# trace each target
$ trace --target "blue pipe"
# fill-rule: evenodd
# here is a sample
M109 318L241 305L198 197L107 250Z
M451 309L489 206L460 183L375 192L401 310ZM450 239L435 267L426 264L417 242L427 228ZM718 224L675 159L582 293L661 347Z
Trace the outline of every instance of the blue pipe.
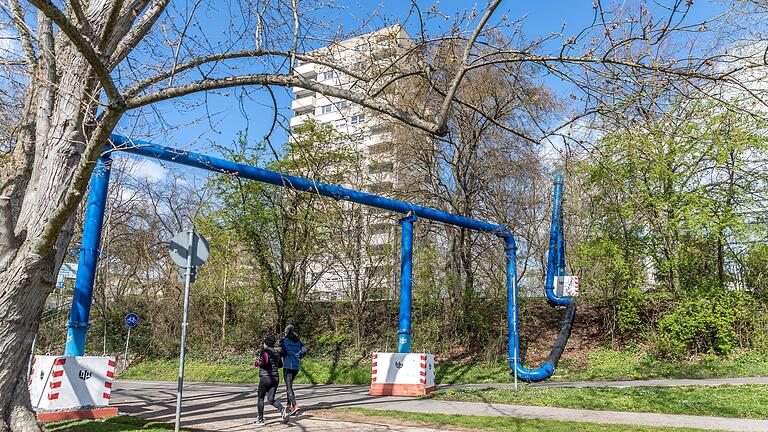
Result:
M523 366L520 354L519 341L518 294L518 289L516 265L516 255L517 249L515 239L510 235L501 236L505 243L505 253L507 261L507 275L506 279L508 328L509 341L508 350L510 367L515 373L519 379L530 382L537 381L541 381L550 377L554 372L555 368L554 364L545 361L539 368L535 369L527 368Z
M111 170L112 161L108 155L103 155L98 160L91 177L90 190L88 198L79 259L67 335L65 355L80 356L84 355L86 338L89 322L89 316L92 299L92 295L98 260L101 235Z
M550 240L547 263L547 271L545 281L545 293L549 302L554 305L566 305L571 302L571 298L557 296L554 291L554 287L555 277L564 275L565 268L564 249L561 218L561 207L563 183L563 174L558 172L555 177L553 196L553 204L551 225L550 232Z
M214 157L158 145L113 134L109 138L117 150L197 168L228 174L274 185L317 194L340 200L348 201L405 214L412 213L419 217L465 228L497 234L509 233L509 229L505 227L401 201L391 199L338 186L250 166Z
M408 215L414 219L403 223L403 248L401 258L401 294L400 335L406 339L399 347L400 352L410 351L410 323L412 271L412 223L418 217L466 228L496 234L504 239L507 262L508 325L510 365L520 379L528 381L540 381L551 376L569 333L575 311L570 304L566 316L566 323L549 359L537 369L524 368L520 359L517 298L516 244L509 228L429 208L294 176L279 173L196 153L158 145L117 135L111 135L110 139L114 147L107 147L106 151L117 150L197 168L241 177L257 181L366 205ZM96 176L99 168L95 171L84 231L83 242L84 252L81 256L81 267L78 272L77 281L90 280L87 296L76 293L77 301L73 302L72 323L86 323L83 327L71 326L70 331L78 334L78 339L71 335L68 340L81 340L79 351L66 346L69 352L83 352L88 313L75 312L75 305L87 300L89 306L101 227L108 180L108 164L104 164L107 176ZM564 258L563 241L560 220L560 205L562 189L562 175L558 173L555 184L553 213L545 288L548 300L555 304L569 304L571 299L556 296L553 291L555 274L564 272ZM104 197L99 205L96 197L103 193ZM89 256L92 261L90 265L82 263ZM86 255L87 250L96 251L96 254ZM81 287L85 292L86 284L77 283ZM93 244L95 239L95 246L87 248L86 244ZM85 315L85 322L78 318ZM90 200L94 200L93 212Z
M400 303L398 341L398 353L410 353L411 329L412 289L412 263L413 241L413 224L418 218L413 215L408 215L400 220L402 226L401 239L401 270L399 299Z

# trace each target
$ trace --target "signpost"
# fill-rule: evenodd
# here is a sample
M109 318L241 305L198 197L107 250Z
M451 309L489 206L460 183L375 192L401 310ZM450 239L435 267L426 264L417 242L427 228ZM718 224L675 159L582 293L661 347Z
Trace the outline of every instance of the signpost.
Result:
M174 263L181 267L184 272L184 282L185 284L180 357L178 377L176 410L175 423L175 432L180 432L181 406L183 387L183 382L187 328L190 285L193 281L194 274L196 274L196 268L207 261L209 254L209 249L207 241L204 237L196 233L191 229L187 231L178 233L171 240L169 247L170 256Z
M128 334L126 339L125 350L123 360L123 371L127 368L128 361L127 361L129 342L132 329L137 326L139 322L139 318L137 314L133 313L128 313L124 318L124 322L128 329Z

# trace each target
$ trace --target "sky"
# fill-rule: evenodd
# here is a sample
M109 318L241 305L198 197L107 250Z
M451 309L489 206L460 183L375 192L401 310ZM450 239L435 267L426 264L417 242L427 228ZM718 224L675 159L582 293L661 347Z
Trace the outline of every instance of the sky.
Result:
M215 154L214 145L228 146L237 138L237 134L248 128L250 140L258 140L270 127L272 115L271 99L266 92L255 92L242 102L236 97L238 90L207 94L207 106L179 112L177 104L167 103L158 104L157 108L163 112L164 120L171 125L183 125L183 127L173 128L162 137L161 144ZM506 14L510 19L525 18L523 30L526 37L531 39L555 32L560 32L565 24L565 35L575 33L592 22L595 11L591 0L543 0L531 1L505 0L496 12L495 18ZM417 34L418 22L412 18L406 22L401 21L408 16L410 2L404 0L370 1L337 1L344 8L332 10L332 15L323 18L337 23L347 28L356 28L359 22L377 12L387 17L386 21L379 19L369 27L373 32L377 27L401 22L412 35ZM695 0L688 20L694 23L715 15L725 8L725 2L713 0ZM482 9L486 2L472 2L456 0L441 0L437 9L450 16L462 13L467 8L477 6ZM289 89L275 89L281 116L289 119L291 98ZM432 20L427 24L429 32L437 33L449 26L452 20ZM560 95L569 91L565 85L553 78L545 83ZM282 130L276 130L271 140L278 145L286 141L288 135ZM124 120L115 132L132 136L131 123ZM211 30L221 30L222 23L210 22ZM418 2L425 10L433 2ZM150 169L141 172L157 177ZM209 115L211 119L198 120Z

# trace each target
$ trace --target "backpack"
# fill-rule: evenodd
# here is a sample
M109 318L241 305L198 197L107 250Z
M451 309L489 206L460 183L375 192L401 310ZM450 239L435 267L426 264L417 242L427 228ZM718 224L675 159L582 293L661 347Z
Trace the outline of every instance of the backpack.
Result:
M269 365L268 367L262 365L262 368L268 371L277 373L279 369L283 367L283 364L281 356L273 350L266 349L262 352L266 352L268 357Z

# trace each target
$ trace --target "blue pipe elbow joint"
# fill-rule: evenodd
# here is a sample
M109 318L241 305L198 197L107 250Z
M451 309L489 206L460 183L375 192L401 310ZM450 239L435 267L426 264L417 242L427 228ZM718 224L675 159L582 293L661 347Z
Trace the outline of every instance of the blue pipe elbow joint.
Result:
M549 378L554 374L555 366L548 362L544 362L539 368L533 369L523 367L520 363L517 364L516 373L518 378L526 382L536 382L545 380ZM514 363L509 366L514 369Z

